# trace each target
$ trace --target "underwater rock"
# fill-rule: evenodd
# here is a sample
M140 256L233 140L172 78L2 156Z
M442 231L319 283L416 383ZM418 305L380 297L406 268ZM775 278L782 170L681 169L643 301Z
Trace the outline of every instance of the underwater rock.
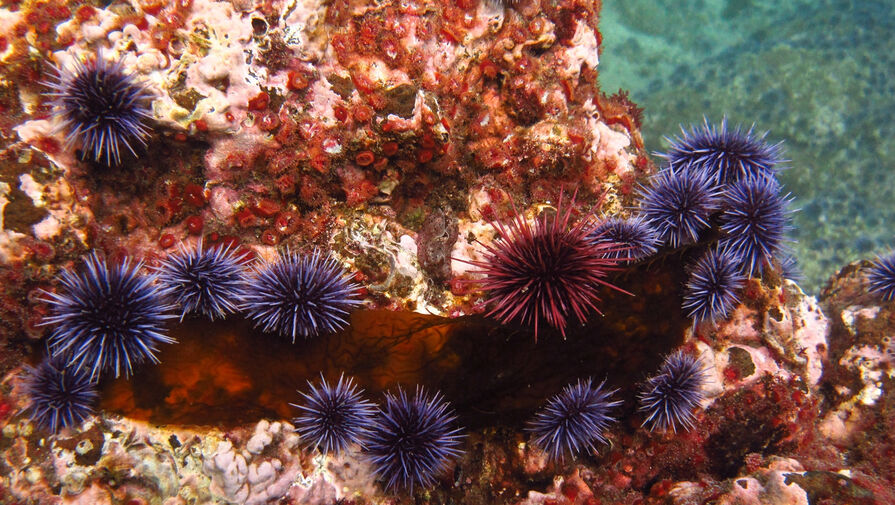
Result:
M632 214L637 186L654 170L639 133L641 111L623 92L606 96L597 86L599 1L419 1L147 1L73 8L50 0L0 8L0 23L18 35L0 39L5 114L0 119L0 203L15 217L0 232L0 345L9 351L0 356L0 500L40 503L321 503L738 503L800 503L823 499L890 502L893 471L882 463L892 449L891 426L893 408L887 307L862 299L860 269L841 275L821 303L778 275L772 263L747 282L729 318L693 323L681 309L691 262L719 237L694 237L694 244L607 269L604 286L584 286L600 304L567 326L542 328L536 343L531 325L490 320L474 269L511 215L528 223L562 213L564 225ZM253 328L241 313L216 321L187 316L157 329L180 342L158 350L162 365L139 367L130 378L100 378L96 415L53 436L28 417L22 364L42 355L48 310L44 295L59 289L58 277L93 250L114 264L128 259L158 268L181 242L187 247L226 248L247 266L290 251L297 255L330 253L364 304L339 325L291 341ZM440 456L415 467L425 479L404 475L394 481L433 483L431 487L393 490L375 477L381 470L360 443L332 456L305 447L288 420L308 380L338 376L351 376L373 402L419 386L449 402L461 428L447 437L465 451L454 459L454 446L414 448ZM148 144L109 167L68 144L40 78L56 66L105 57L146 86L153 97ZM589 379L613 389L618 405L602 437L573 459L554 461L532 442L529 421L544 401L576 381ZM637 406L644 381L678 350L706 368L690 428L672 423L650 430ZM556 209L560 197L575 193L574 205ZM430 477L426 464L446 470ZM423 405L422 419L439 409Z
M27 278L63 266L90 249L137 257L152 265L174 251L178 242L230 243L270 259L273 247L296 249L325 245L347 266L369 275L373 305L443 315L469 310L468 297L455 297L450 289L451 257L466 259L475 252L453 248L454 229L467 230L479 224L472 195L486 178L492 192L504 192L521 208L558 198L561 187L577 188L582 209L607 192L605 209L618 211L637 178L653 169L637 132L640 111L622 95L604 96L595 85L600 46L598 4L573 0L522 9L482 1L401 3L271 1L256 3L198 0L178 3L135 2L126 9L86 7L74 10L51 1L13 11L4 23L41 40L37 50L23 37L4 40L3 74L28 100L11 113L14 128L2 143L8 212L29 208L28 219L9 218L0 247L5 269L24 269ZM83 158L46 90L41 76L99 58L117 66L153 98L146 149L122 150L120 162L111 167ZM33 234L60 251L52 262L37 260L21 246ZM437 232L432 211L451 208L450 217ZM34 26L33 18L48 15L46 25ZM26 311L40 310L40 305L28 301ZM23 166L15 161L28 158L38 161ZM41 54L30 67L31 50ZM3 330L10 338L19 326Z

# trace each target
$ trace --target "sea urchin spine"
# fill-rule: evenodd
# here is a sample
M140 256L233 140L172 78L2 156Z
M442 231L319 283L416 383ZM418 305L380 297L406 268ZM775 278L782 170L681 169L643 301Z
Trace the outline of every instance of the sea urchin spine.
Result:
M64 361L58 358L47 358L35 368L27 367L24 383L26 393L30 400L28 408L32 420L43 428L55 434L61 429L79 424L91 415L93 406L98 396L95 386L85 372L71 367L66 367Z
M721 229L727 234L720 242L720 246L736 252L746 274L750 275L754 272L761 272L780 251L786 232L789 227L788 195L781 195L781 187L775 179L762 176L749 176L741 179L727 187L724 192L724 211L721 216Z
M606 443L603 432L614 419L610 414L611 409L621 404L621 401L612 401L611 396L616 392L604 390L604 382L594 387L591 380L587 379L567 386L558 394L550 399L528 424L527 430L532 433L534 444L548 453L551 459L555 461L563 460L566 454L575 455L585 448L595 452L596 443Z
M492 307L487 314L505 323L514 322L533 328L537 339L540 326L545 323L565 336L569 318L573 316L580 322L584 322L590 310L598 311L599 289L605 285L623 292L604 279L624 259L613 256L620 246L613 243L592 243L592 234L598 223L591 220L583 220L574 225L570 224L574 199L566 209L561 197L552 218L543 213L532 227L518 211L507 226L495 221L490 224L501 234L491 245L482 244L486 251L484 260L471 262L485 278L477 281L487 293L487 301Z
M293 422L303 441L326 454L338 454L350 445L355 443L362 444L374 418L375 406L361 397L362 391L355 386L352 379L341 376L336 384L329 384L322 376L318 386L308 381L309 393L301 393L305 400L303 404L290 404L302 410L302 415L294 418Z
M876 259L869 270L868 275L869 287L870 291L880 296L883 300L888 301L895 299L895 253L885 256L881 256Z
M700 360L677 350L666 358L658 373L648 379L640 395L640 409L647 416L643 423L644 426L649 425L650 431L656 429L676 431L678 427L692 428L694 421L693 411L704 397L702 390L706 377L706 371Z
M695 321L714 321L726 317L739 301L739 293L745 284L745 278L741 271L741 267L737 257L727 249L720 249L716 246L708 250L703 256L699 258L690 270L690 276L684 292L683 307Z
M164 322L173 316L168 313L173 307L166 302L166 293L155 284L155 276L140 274L141 264L125 260L117 266L110 266L94 252L84 259L85 269L80 272L65 270L58 276L62 289L59 293L45 292L43 300L50 305L50 316L44 319L42 324L52 326L52 332L47 342L52 356L64 356L70 366L90 371L90 380L98 380L101 374L114 372L115 377L132 375L134 366L145 361L157 362L156 353L159 344L174 343L173 339L164 334Z
M149 106L152 96L148 89L131 74L125 73L122 61L108 62L100 51L92 60L85 62L74 59L71 68L57 67L53 82L46 83L52 90L48 95L52 97L61 125L67 132L67 145L78 143L85 156L108 166L120 164L122 147L136 156L135 145L145 146L149 131L146 121L152 117Z
M367 454L378 477L383 480L387 489L411 489L416 485L430 488L437 476L447 470L451 460L462 453L459 446L463 437L459 428L455 426L456 417L445 400L438 394L430 396L420 386L412 397L399 387L397 395L387 393L385 397L386 404L374 423L366 445Z
M241 308L255 321L255 325L266 331L290 337L294 343L297 336L309 338L322 334L333 333L346 326L349 311L362 302L354 298L358 293L360 287L349 280L344 269L333 257L315 251L309 255L301 255L291 252L284 253L275 261L256 268L256 275L249 281L244 303Z
M615 244L617 248L603 254L610 257L624 259L633 262L651 256L657 252L660 241L655 230L648 224L642 216L638 215L627 219L612 217L601 223L591 232L591 239L597 243Z
M181 309L181 321L187 314L196 313L201 314L210 319L222 318L237 311L239 301L245 295L245 273L242 261L229 246L221 246L205 248L201 240L194 249L188 250L182 246L180 251L169 256L158 269L159 281L173 297L175 302Z
M718 186L732 183L742 178L753 176L773 177L778 169L777 165L781 163L780 144L769 144L764 140L766 133L758 135L753 132L754 126L745 131L739 125L732 129L728 128L726 118L722 120L720 127L710 125L705 117L703 126L693 126L689 132L681 126L682 135L672 140L669 152L657 154L666 159L670 168L677 171L688 170L703 172Z
M673 247L677 247L698 241L700 234L711 226L709 218L718 208L718 200L719 194L708 177L704 173L685 170L677 170L666 168L652 177L648 186L642 190L640 205L642 214L647 223L655 230L659 238Z

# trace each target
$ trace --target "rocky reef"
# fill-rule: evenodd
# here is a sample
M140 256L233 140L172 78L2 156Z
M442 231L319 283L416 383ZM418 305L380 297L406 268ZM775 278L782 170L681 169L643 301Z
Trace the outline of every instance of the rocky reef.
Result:
M595 224L636 213L638 188L656 169L639 136L641 110L622 93L607 95L597 85L600 48L599 2L579 0L541 1L206 0L113 2L107 5L25 0L0 6L0 108L1 283L0 503L252 504L479 503L535 504L668 503L892 503L892 354L887 303L867 292L866 264L849 266L831 281L820 301L803 293L770 255L754 258L723 307L693 321L684 309L695 259L735 227L709 225L669 248L650 245L644 259L625 256L630 247L603 246L614 258L579 264L604 270L585 280L594 313L538 332L539 320L493 317L480 270L509 239L543 231L526 223L552 223L556 243L590 237L591 228L564 236L569 223ZM34 384L24 363L38 363L54 340L59 305L85 255L153 273L200 243L236 277L241 265L274 264L286 252L328 255L326 284L338 281L346 316L331 315L326 331L269 335L238 312L246 306L236 299L215 319L151 314L164 337L133 372L100 376L94 415L52 434L33 414ZM293 406L310 380L349 374L371 399L414 405L395 390L438 391L451 407L419 401L425 416L456 422L464 429L443 433L460 457L426 467L416 487L395 486L360 446L332 455L308 445ZM587 377L607 384L605 430L573 458L554 457L533 441L527 419L566 385ZM639 403L647 377L678 351L702 367L686 425L649 426ZM87 83L75 83L79 107L67 106L65 80L82 70L123 73L105 82L126 90L114 98L122 109L145 99L114 137L87 138L76 113L96 103ZM144 277L141 309L168 292ZM106 282L105 264L95 260L87 273ZM236 278L228 295L245 296ZM712 193L705 198L707 211L717 211ZM518 223L518 233L500 226L509 220Z

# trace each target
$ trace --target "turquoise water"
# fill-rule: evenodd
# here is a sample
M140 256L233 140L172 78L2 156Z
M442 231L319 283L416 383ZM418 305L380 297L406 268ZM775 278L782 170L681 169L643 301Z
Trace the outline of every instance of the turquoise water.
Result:
M807 291L816 292L836 269L851 260L874 257L895 247L895 124L895 2L828 0L605 0L601 24L604 42L600 65L600 82L603 90L628 89L636 102L645 108L643 135L649 151L662 151L669 145L662 137L679 133L679 126L702 121L703 115L716 122L726 115L733 123L755 124L756 130L768 131L768 140L783 140L790 168L779 176L801 210L794 216L793 248L804 276L802 284Z

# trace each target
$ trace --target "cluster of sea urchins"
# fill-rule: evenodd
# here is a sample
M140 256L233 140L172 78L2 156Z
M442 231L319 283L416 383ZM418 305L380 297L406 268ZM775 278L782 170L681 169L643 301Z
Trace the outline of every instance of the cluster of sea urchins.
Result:
M702 255L690 267L690 277L684 292L684 308L695 321L714 321L725 318L737 303L740 292L747 278L773 266L782 271L788 257L785 246L791 211L787 208L792 199L784 193L776 175L782 164L780 144L770 144L765 141L766 133L760 135L739 126L730 129L724 119L719 127L706 122L701 126L693 126L689 131L683 128L681 136L670 140L670 150L659 155L668 163L642 191L641 210L647 222L657 229L665 242L673 247L692 244L702 249Z
M532 224L516 211L509 223L492 222L492 226L499 235L490 245L484 245L484 259L472 263L483 277L476 281L486 293L487 314L504 323L516 323L533 329L536 339L541 326L550 326L564 336L571 318L582 324L592 310L598 312L598 291L607 284L606 276L620 265L641 261L655 255L662 246L701 248L702 254L689 268L689 280L685 288L683 308L695 321L714 321L725 318L736 304L747 278L774 264L781 270L792 262L784 247L789 226L789 195L784 195L775 175L781 163L779 144L767 144L762 136L740 127L729 128L724 120L719 127L707 124L683 131L683 137L674 139L669 153L659 154L669 163L642 188L637 209L631 217L602 220L587 218L572 223L572 205L563 206L562 195L552 217L545 212Z
M546 403L529 422L526 429L531 433L533 444L546 452L552 461L564 461L566 456L574 456L584 450L595 452L597 443L607 443L603 432L615 419L612 415L612 410L623 402L611 399L616 390L606 390L604 381L595 386L590 378L570 384ZM703 388L706 376L706 370L700 360L679 350L667 356L657 373L646 380L639 395L639 410L646 416L642 424L651 430L674 431L693 428L695 418L694 411L704 397Z
M456 417L447 401L438 393L430 394L419 386L413 395L399 387L397 393L385 393L385 406L378 407L363 398L362 393L354 384L352 379L341 376L334 385L322 378L318 384L308 383L309 391L302 394L305 402L293 405L302 411L293 421L306 447L316 448L325 454L337 454L356 446L360 448L365 459L370 462L374 472L388 490L412 489L416 486L430 487L438 476L443 474L455 458L461 454L460 446L463 436L460 428L456 426Z
M359 286L351 282L344 269L334 258L316 250L308 254L283 253L276 260L250 267L239 253L225 245L206 247L201 242L194 248L183 248L171 255L153 272L145 273L141 263L126 260L113 264L94 252L83 259L83 268L63 271L59 277L60 288L55 292L44 292L43 299L49 306L50 314L42 323L51 328L48 343L49 356L45 363L29 372L32 417L52 432L80 421L92 395L75 393L88 390L104 376L130 376L140 363L156 361L159 345L176 342L166 334L165 322L179 312L181 319L191 314L214 320L235 312L242 312L264 330L295 339L296 334L306 338L337 331L346 325L349 311L360 303L356 298ZM48 415L48 405L63 405L71 415ZM58 383L58 387L44 389L42 394L36 394L39 384ZM64 378L53 376L54 369Z
M620 264L640 261L655 255L662 246L695 248L703 253L689 268L689 280L685 288L683 308L695 321L716 321L727 316L737 302L746 279L772 265L781 270L791 262L784 247L790 219L789 194L784 194L775 176L781 163L779 144L769 144L751 129L729 128L725 119L719 127L707 124L683 131L682 137L672 140L670 152L659 155L668 162L641 190L637 211L629 218L571 220L573 203L564 208L561 196L553 216L544 213L531 224L517 211L508 223L491 223L500 236L484 248L484 259L472 263L483 277L477 281L486 293L487 314L504 323L516 323L533 329L536 337L542 326L552 327L564 336L571 318L582 324L592 310L598 312L598 289L609 285L604 278Z

